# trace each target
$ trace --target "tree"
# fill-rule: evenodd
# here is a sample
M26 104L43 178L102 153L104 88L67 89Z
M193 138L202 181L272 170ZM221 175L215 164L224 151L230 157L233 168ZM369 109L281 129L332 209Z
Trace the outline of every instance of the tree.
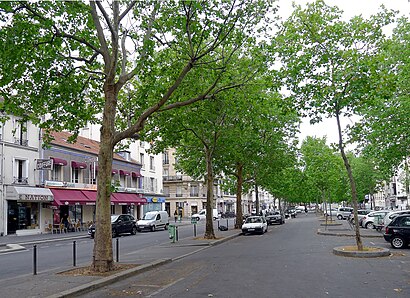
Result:
M4 97L3 110L8 113L20 115L46 129L78 131L88 121L101 123L101 145L98 158L99 170L97 179L96 230L93 259L93 269L99 271L109 271L113 265L110 212L111 172L113 151L123 140L138 139L143 130L147 120L161 110L168 110L211 98L228 86L221 86L220 81L232 61L230 58L232 54L243 50L244 45L250 42L267 27L261 24L271 7L271 1L232 1L197 2L193 1L167 2L134 1L130 2L113 1L106 5L99 1L91 1L88 5L82 2L45 2L0 2L0 18L2 22L0 63L1 71L0 94ZM208 85L194 84L195 88L184 94L175 95L178 88L192 85L192 78L211 72L215 80Z
M382 28L391 22L393 14L384 10L366 20L359 15L346 22L342 20L342 12L335 7L328 6L320 0L308 5L306 9L297 6L290 18L283 23L277 36L273 41L273 48L280 58L282 65L280 71L283 76L283 82L291 90L291 96L301 110L311 117L313 122L319 122L323 116L328 118L335 117L337 123L339 140L338 147L344 162L350 185L356 226L356 241L358 250L363 250L358 224L357 209L357 190L349 162L345 152L345 145L340 120L342 116L351 116L365 100L372 96L374 83L380 80L379 74L375 66L378 58L377 54L384 38Z

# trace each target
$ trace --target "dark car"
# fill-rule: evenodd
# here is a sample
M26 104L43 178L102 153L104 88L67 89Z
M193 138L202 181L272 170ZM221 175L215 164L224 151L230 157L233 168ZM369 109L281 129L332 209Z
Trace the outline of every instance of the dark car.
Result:
M297 213L296 214L296 209L292 208L288 209L285 212L285 218L295 218Z
M135 235L137 232L136 222L135 218L131 215L127 214L122 214L120 215L111 215L112 233L112 237L116 237L118 235L126 233L131 233L129 234ZM91 238L94 238L95 232L95 224L93 224L89 227L88 231L88 235L89 234Z
M280 212L275 211L277 212L273 212L269 213L266 217L266 220L268 225L279 224L283 224L285 223L285 219L284 218L280 213Z
M399 215L393 219L391 223L386 226L383 236L386 241L390 242L392 247L398 249L407 247L410 241L410 217L409 213L404 215Z

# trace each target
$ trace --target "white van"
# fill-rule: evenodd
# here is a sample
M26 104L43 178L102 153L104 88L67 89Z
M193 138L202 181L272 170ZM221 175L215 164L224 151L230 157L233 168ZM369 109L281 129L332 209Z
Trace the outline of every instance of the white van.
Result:
M144 230L154 231L160 228L162 228L165 230L169 229L168 228L169 222L169 217L167 212L165 211L149 211L144 215L143 219L137 221L137 231L140 232Z
M202 220L206 220L206 209L204 209L197 213L192 215L191 218L196 219L196 221L200 221L202 218ZM217 209L213 209L213 220L215 220L219 217Z

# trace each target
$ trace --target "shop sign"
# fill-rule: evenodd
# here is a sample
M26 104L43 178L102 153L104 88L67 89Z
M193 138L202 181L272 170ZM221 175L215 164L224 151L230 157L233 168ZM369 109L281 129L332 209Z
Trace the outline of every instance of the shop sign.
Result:
M45 195L27 194L20 194L19 197L20 200L31 201L53 201L53 197L51 196Z
M52 170L53 168L53 160L51 159L37 159L36 162L36 170Z

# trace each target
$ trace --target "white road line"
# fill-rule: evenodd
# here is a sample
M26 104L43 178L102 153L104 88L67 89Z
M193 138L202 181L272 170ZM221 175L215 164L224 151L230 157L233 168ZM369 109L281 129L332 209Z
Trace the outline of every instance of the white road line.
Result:
M151 297L156 296L156 295L161 293L163 291L168 288L185 279L186 278L181 278L177 280L176 280L173 282L164 287L159 290L154 292L151 294L145 297Z

